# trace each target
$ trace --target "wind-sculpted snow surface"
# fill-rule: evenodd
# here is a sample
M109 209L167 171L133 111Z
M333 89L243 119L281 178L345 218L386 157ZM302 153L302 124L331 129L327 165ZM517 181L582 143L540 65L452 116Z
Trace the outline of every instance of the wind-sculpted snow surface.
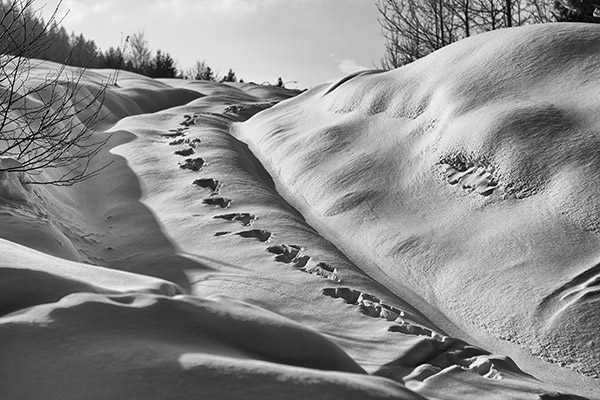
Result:
M600 100L600 26L584 24L548 24L492 32L463 40L411 64L389 72L373 71L358 73L330 86L321 86L263 112L236 128L236 136L247 142L289 199L307 217L308 221L347 254L360 267L396 293L414 293L416 308L441 310L459 329L493 347L515 348L509 342L542 359L600 380Z
M567 113L565 100L577 79L550 93L551 78L560 83L586 65L594 72L581 51L573 64L548 69L559 76L532 78L535 64L522 64L533 110L542 97L581 124L566 138L551 120L533 121L541 132L530 126L526 111L510 126L520 128L518 137L505 127L518 90L506 93L489 83L491 103L485 95L469 109L460 108L478 94L480 85L458 80L462 67L483 81L478 63L490 62L496 48L512 51L521 42L542 42L525 50L526 56L556 39L541 27L473 38L409 67L388 73L363 73L270 107L299 94L295 91L251 84L151 79L123 72L103 104L106 122L120 120L107 131L97 130L95 136L113 135L93 163L107 166L103 173L73 187L29 186L27 174L4 173L0 177L0 399L126 399L380 399L449 400L510 399L539 400L599 398L598 381L571 369L594 375L596 309L583 309L594 301L599 273L594 253L597 246L594 206L595 158L591 145L594 115L583 108L588 83L582 84ZM556 25L556 35L570 34L569 52L594 30ZM83 80L92 89L111 71L92 71ZM528 350L527 357L493 336L515 341ZM501 56L498 65L485 72L501 79ZM568 141L568 151L542 144ZM445 80L434 71L454 65ZM555 364L529 356L532 351ZM240 137L252 144L259 160ZM18 163L5 157L0 163ZM485 117L477 112L487 106Z

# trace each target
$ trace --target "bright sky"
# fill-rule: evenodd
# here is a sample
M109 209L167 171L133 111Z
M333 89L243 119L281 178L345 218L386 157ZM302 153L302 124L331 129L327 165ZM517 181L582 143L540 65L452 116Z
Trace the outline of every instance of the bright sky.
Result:
M247 81L275 83L280 75L288 87L304 88L339 78L358 70L369 69L378 64L384 53L384 43L377 20L376 0L62 0L60 16L69 11L62 24L70 32L81 33L103 50L120 44L126 36L142 30L152 51L159 49L170 54L182 69L193 66L196 60L205 60L212 69L223 75L232 67L238 77ZM59 0L36 0L38 6L45 5L45 16L55 8Z

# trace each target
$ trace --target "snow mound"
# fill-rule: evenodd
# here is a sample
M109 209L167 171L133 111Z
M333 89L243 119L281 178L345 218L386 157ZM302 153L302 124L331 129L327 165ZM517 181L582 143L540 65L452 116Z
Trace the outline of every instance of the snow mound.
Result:
M497 49L503 35L492 34L456 45L413 66L387 73L363 72L272 106L299 93L258 85L151 79L123 72L107 91L101 114L106 118L93 135L112 135L91 166L108 165L101 174L72 187L25 185L19 173L0 176L0 216L0 399L210 398L353 399L520 399L581 398L567 393L598 397L597 380L536 359L529 366L514 347L502 347L505 338L547 358L593 376L594 350L574 363L563 361L577 352L598 314L587 302L594 299L598 274L594 220L585 217L594 204L592 196L578 208L583 193L594 193L594 158L573 155L569 170L558 165L541 180L532 175L521 191L507 184L507 177L519 178L522 169L542 174L543 162L511 171L509 149L493 151L474 139L502 131L505 142L515 138L503 128L508 116L491 125L481 117L481 132L461 133L456 126L459 106L478 93L449 93L447 88L458 83L459 65L448 80L435 71L452 59L467 63L466 49ZM87 71L79 83L80 94L94 93L115 71ZM542 28L506 32L515 44L524 35L524 45L547 32ZM492 117L513 105L509 100L486 104ZM43 76L61 67L41 62L31 76ZM580 28L556 25L560 35L585 36ZM531 151L526 135L513 145ZM566 89L553 105L562 111ZM250 142L264 165L239 138ZM588 160L586 175L579 170L581 160ZM574 144L592 140L582 133ZM559 77L580 66L577 61ZM533 107L547 88L542 85Z
M296 207L321 231L370 275L384 277L386 286L396 293L414 292L422 310L436 307L470 335L492 345L502 346L502 341L514 342L530 353L596 378L600 377L600 348L598 344L600 276L600 114L598 99L600 76L600 26L585 24L547 24L491 32L460 41L414 63L389 72L369 71L355 74L329 86L321 86L263 112L236 128L237 136L248 143Z

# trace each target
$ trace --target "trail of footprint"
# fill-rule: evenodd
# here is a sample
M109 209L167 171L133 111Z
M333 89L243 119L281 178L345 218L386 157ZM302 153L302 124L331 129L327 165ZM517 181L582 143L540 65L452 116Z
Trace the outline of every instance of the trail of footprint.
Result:
M510 358L493 356L488 352L480 348L470 345L462 340L446 336L413 322L406 321L409 317L413 321L413 316L407 311L383 303L375 296L345 287L346 288L324 288L322 294L329 297L342 299L348 304L360 307L361 313L374 318L381 318L394 323L387 331L430 338L435 345L427 352L420 352L417 361L407 357L397 361L401 363L415 364L416 368L408 375L404 376L405 380L423 380L444 370L449 367L458 366L464 369L472 370L482 377L490 379L504 379L497 367L500 366L506 370L522 372ZM385 372L389 367L393 367L394 362L375 373L379 375L386 376Z
M297 245L290 245L282 244L267 248L267 251L276 255L275 260L282 263L291 264L296 268L303 272L318 276L337 282L341 282L336 269L325 263L314 261L310 256L302 254L303 248Z
M207 178L209 179L203 178L205 179L198 179L193 182L194 185L198 186L212 190L211 196L213 195L217 195L221 189L222 185L219 181L213 178Z
M429 337L436 341L441 342L445 341L447 337L439 333L427 328L414 323L408 322L407 319L414 319L415 316L404 310L383 303L375 296L348 288L327 288L323 290L323 295L334 298L342 298L347 304L351 304L360 307L360 311L365 315L376 318L382 318L395 323L388 330L391 332L398 332L406 334L425 336Z
M195 151L191 148L186 148L188 149L179 150L174 152L174 154L182 156L189 156L195 153Z
M213 206L218 206L222 208L228 208L230 205L232 201L231 199L219 197L216 197L212 198L204 199L202 203Z
M255 238L262 242L269 242L272 238L272 233L266 230L262 229L253 229L251 230L238 232L235 234L245 238Z
M191 159L186 159L184 163L180 165L180 168L184 169L188 169L194 171L199 171L202 167L207 166L205 162L202 158L198 157L199 158Z
M251 226L253 222L257 220L257 217L248 213L233 213L229 214L218 215L213 217L215 219L223 219L231 222L235 221L240 222L245 226Z

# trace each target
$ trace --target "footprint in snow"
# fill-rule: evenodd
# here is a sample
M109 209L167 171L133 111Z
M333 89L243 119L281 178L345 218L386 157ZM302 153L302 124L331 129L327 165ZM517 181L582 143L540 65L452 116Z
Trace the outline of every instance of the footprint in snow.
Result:
M270 241L272 237L272 233L266 230L262 229L253 229L251 230L238 232L235 234L245 238L255 238L262 242L266 242Z
M194 150L191 148L186 148L188 149L179 150L174 152L174 154L182 156L189 156L192 154L194 154Z
M218 206L222 208L228 208L233 200L225 198L219 197L216 197L212 198L204 199L202 203L213 206Z
M218 194L222 186L219 181L213 178L210 178L206 179L198 179L193 182L194 185L212 190L212 191L211 195L215 195Z
M251 226L253 222L257 220L257 217L248 213L233 213L229 214L218 215L213 217L215 219L222 219L233 222L234 221L241 222L245 226Z
M480 165L477 162L467 161L462 156L456 156L442 161L442 165L444 165L445 171L444 171L447 182L452 185L458 184L461 188L469 191L473 191L483 196L487 196L491 195L498 185L498 181L493 167L489 165L488 166Z
M408 321L406 320L415 318L412 314L406 311L384 303L377 297L369 294L348 288L327 288L323 290L322 294L329 297L342 299L347 303L359 307L362 314L375 318L380 318L396 323L389 327L387 331L429 337L439 342L445 341L446 337L423 326Z
M205 162L202 158L198 157L199 158L191 159L186 159L184 163L180 165L180 168L184 169L188 169L194 171L198 171L207 164Z
M198 116L198 114L189 115L188 114L184 115L184 121L179 124L185 126L183 127L188 127L191 125L195 125L196 123L196 119Z
M321 262L317 262L307 255L303 254L303 247L296 245L290 245L283 244L279 245L273 246L267 248L267 251L276 255L275 260L282 263L290 264L294 267L303 272L318 276L337 282L341 282L341 279L338 275L338 271L327 263Z
M201 142L202 141L198 138L191 139L189 138L180 138L169 142L169 145L173 145L188 144L189 146L196 149Z
M190 128L185 127L183 128L172 129L167 133L161 134L161 136L166 137L173 138L185 135L185 131Z

